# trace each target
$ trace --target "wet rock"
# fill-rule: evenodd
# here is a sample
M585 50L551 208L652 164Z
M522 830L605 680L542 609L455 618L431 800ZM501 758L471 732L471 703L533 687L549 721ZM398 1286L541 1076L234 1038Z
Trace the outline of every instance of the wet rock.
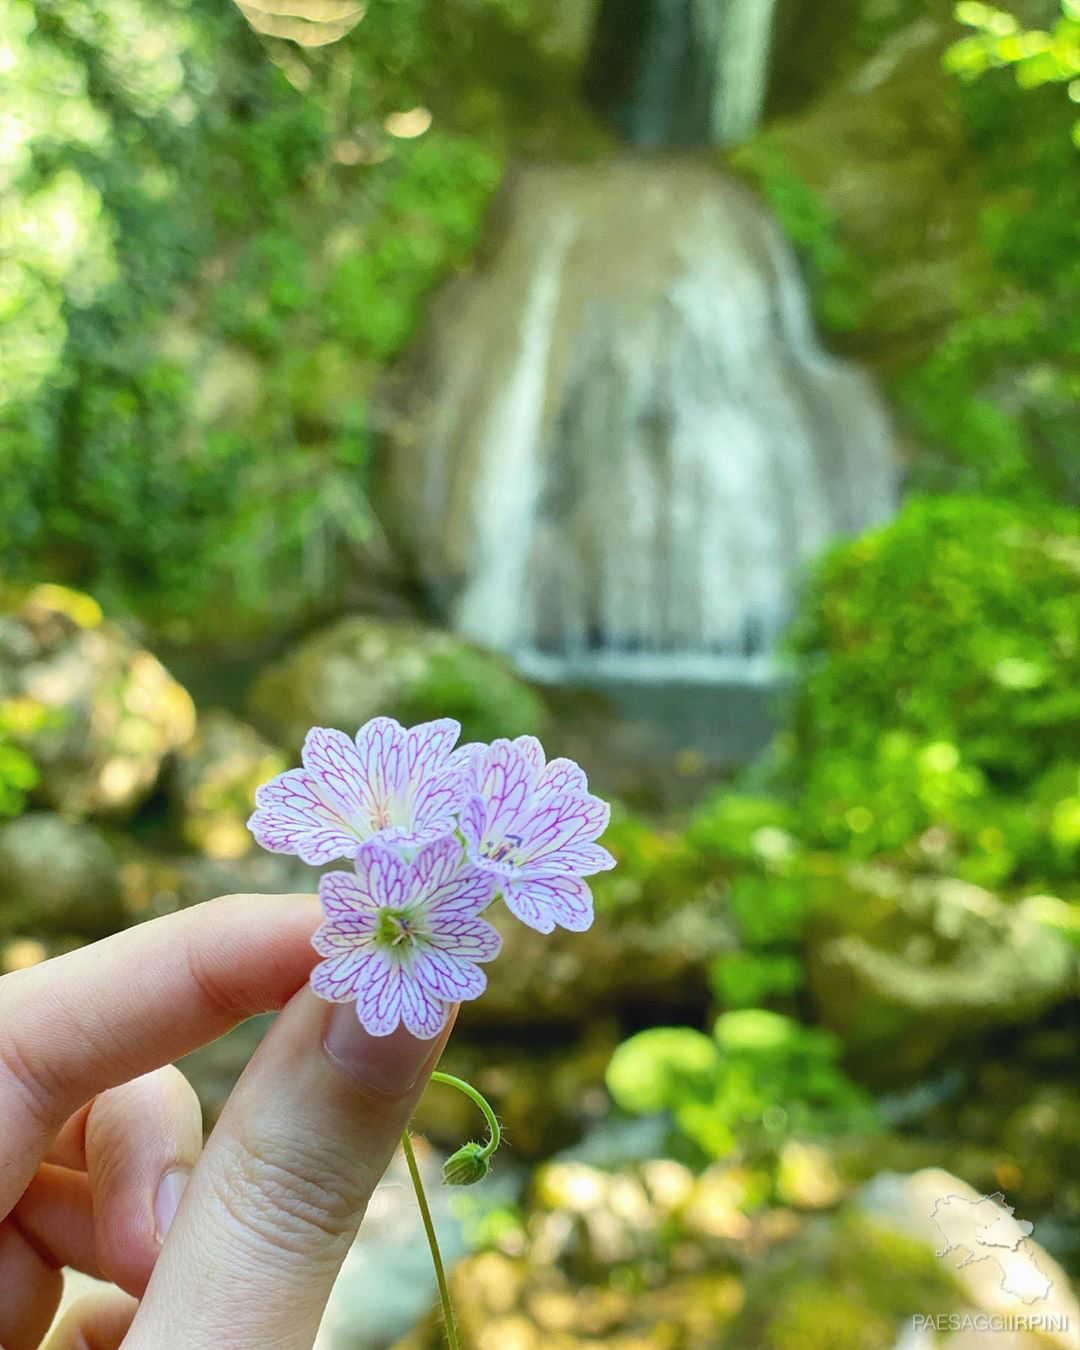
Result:
M308 637L282 662L265 673L255 685L251 709L268 732L296 754L312 724L354 730L371 717L385 713L408 723L448 715L461 720L465 741L540 732L545 720L544 704L531 687L514 674L503 660L448 634L403 621L360 616L345 619Z
M256 845L245 824L254 807L255 788L289 766L284 753L261 738L255 730L227 712L214 709L199 717L196 735L178 752L169 789L181 816L181 832L185 841L207 857L219 860L239 859L254 851Z
M90 825L73 823L50 813L30 813L0 826L0 932L57 933L99 936L112 931L126 922L116 862L104 835Z
M999 1194L987 1199L961 1179L940 1168L928 1168L911 1174L882 1173L867 1184L856 1198L856 1209L876 1224L912 1238L940 1256L936 1257L958 1282L969 1311L1005 1317L1037 1314L1057 1322L1046 1321L1038 1333L1019 1332L1009 1344L1019 1350L1036 1350L1042 1346L1058 1346L1075 1350L1080 1322L1080 1303L1070 1289L1068 1276L1037 1241L1031 1225L1018 1210L1014 1219ZM976 1330L968 1339L957 1339L956 1345L991 1350L1002 1341L1000 1332ZM935 1312L940 1310L930 1305L920 1311ZM1015 1286L1016 1293L1002 1287L1002 1283ZM961 1250L955 1241L970 1243Z
M966 1041L983 1030L1028 1021L1077 991L1080 970L1076 951L1059 932L1039 922L1022 906L1009 906L985 890L958 880L911 879L882 866L857 867L829 881L829 900L809 939L809 972L811 988L825 1023L842 1035L852 1055L877 1071L904 1074L924 1069L948 1045Z
M192 699L157 660L117 626L105 620L92 598L54 585L37 586L0 617L0 698L14 702L24 712L16 736L39 768L38 799L68 815L126 815L153 787L166 755L189 739L195 727Z

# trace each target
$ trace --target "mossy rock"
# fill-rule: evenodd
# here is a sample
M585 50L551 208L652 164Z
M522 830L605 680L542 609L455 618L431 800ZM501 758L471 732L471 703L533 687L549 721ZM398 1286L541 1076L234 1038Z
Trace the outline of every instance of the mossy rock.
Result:
M116 862L106 839L92 826L74 823L49 813L30 813L0 826L0 933L33 935L50 934L77 934L94 937L107 934L126 923Z
M252 695L252 711L272 737L297 753L310 726L323 725L352 732L374 715L390 715L408 724L448 715L461 721L464 741L542 733L547 714L541 697L499 657L443 632L407 622L360 616L344 619L308 637L286 658L258 679Z
M55 585L39 585L18 598L0 604L0 700L9 706L12 738L30 757L40 776L35 794L40 803L70 816L129 815L154 786L166 757L190 738L196 719L191 698L154 656L104 616L92 597Z

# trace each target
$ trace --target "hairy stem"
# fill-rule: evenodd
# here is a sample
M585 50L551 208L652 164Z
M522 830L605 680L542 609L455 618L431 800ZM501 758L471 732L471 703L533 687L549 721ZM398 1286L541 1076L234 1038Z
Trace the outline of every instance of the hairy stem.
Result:
M484 1115L489 1128L489 1138L482 1150L482 1156L487 1159L497 1150L501 1140L501 1129L493 1109L481 1093L466 1081L441 1071L436 1071L431 1075L432 1081L451 1086L465 1094L477 1105Z
M446 1338L449 1350L461 1350L447 1280L436 1233L423 1184L420 1175L408 1130L402 1135L402 1145L421 1215L436 1275L443 1315ZM446 1075L434 1075L441 1078Z

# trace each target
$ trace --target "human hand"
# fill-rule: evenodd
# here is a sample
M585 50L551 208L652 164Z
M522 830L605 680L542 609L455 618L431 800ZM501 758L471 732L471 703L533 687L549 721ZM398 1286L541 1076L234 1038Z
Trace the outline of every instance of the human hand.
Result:
M231 896L132 928L109 939L0 979L0 1348L37 1350L58 1307L65 1265L111 1281L117 1290L76 1304L51 1335L47 1350L310 1350L336 1274L449 1033L449 1027L434 1041L417 1041L402 1028L386 1038L369 1037L350 1003L329 1009L305 985L316 956L308 942L321 917L314 898L302 896ZM204 1149L196 1094L171 1062L257 1012L284 1009L238 1083Z

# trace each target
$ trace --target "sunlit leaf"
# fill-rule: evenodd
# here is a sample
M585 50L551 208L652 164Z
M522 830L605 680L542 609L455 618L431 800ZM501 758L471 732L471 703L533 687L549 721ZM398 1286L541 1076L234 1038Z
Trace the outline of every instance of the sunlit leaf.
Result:
M365 0L236 0L239 8L256 31L267 36L289 40L305 47L323 46L337 41L353 29L363 17L366 9Z

